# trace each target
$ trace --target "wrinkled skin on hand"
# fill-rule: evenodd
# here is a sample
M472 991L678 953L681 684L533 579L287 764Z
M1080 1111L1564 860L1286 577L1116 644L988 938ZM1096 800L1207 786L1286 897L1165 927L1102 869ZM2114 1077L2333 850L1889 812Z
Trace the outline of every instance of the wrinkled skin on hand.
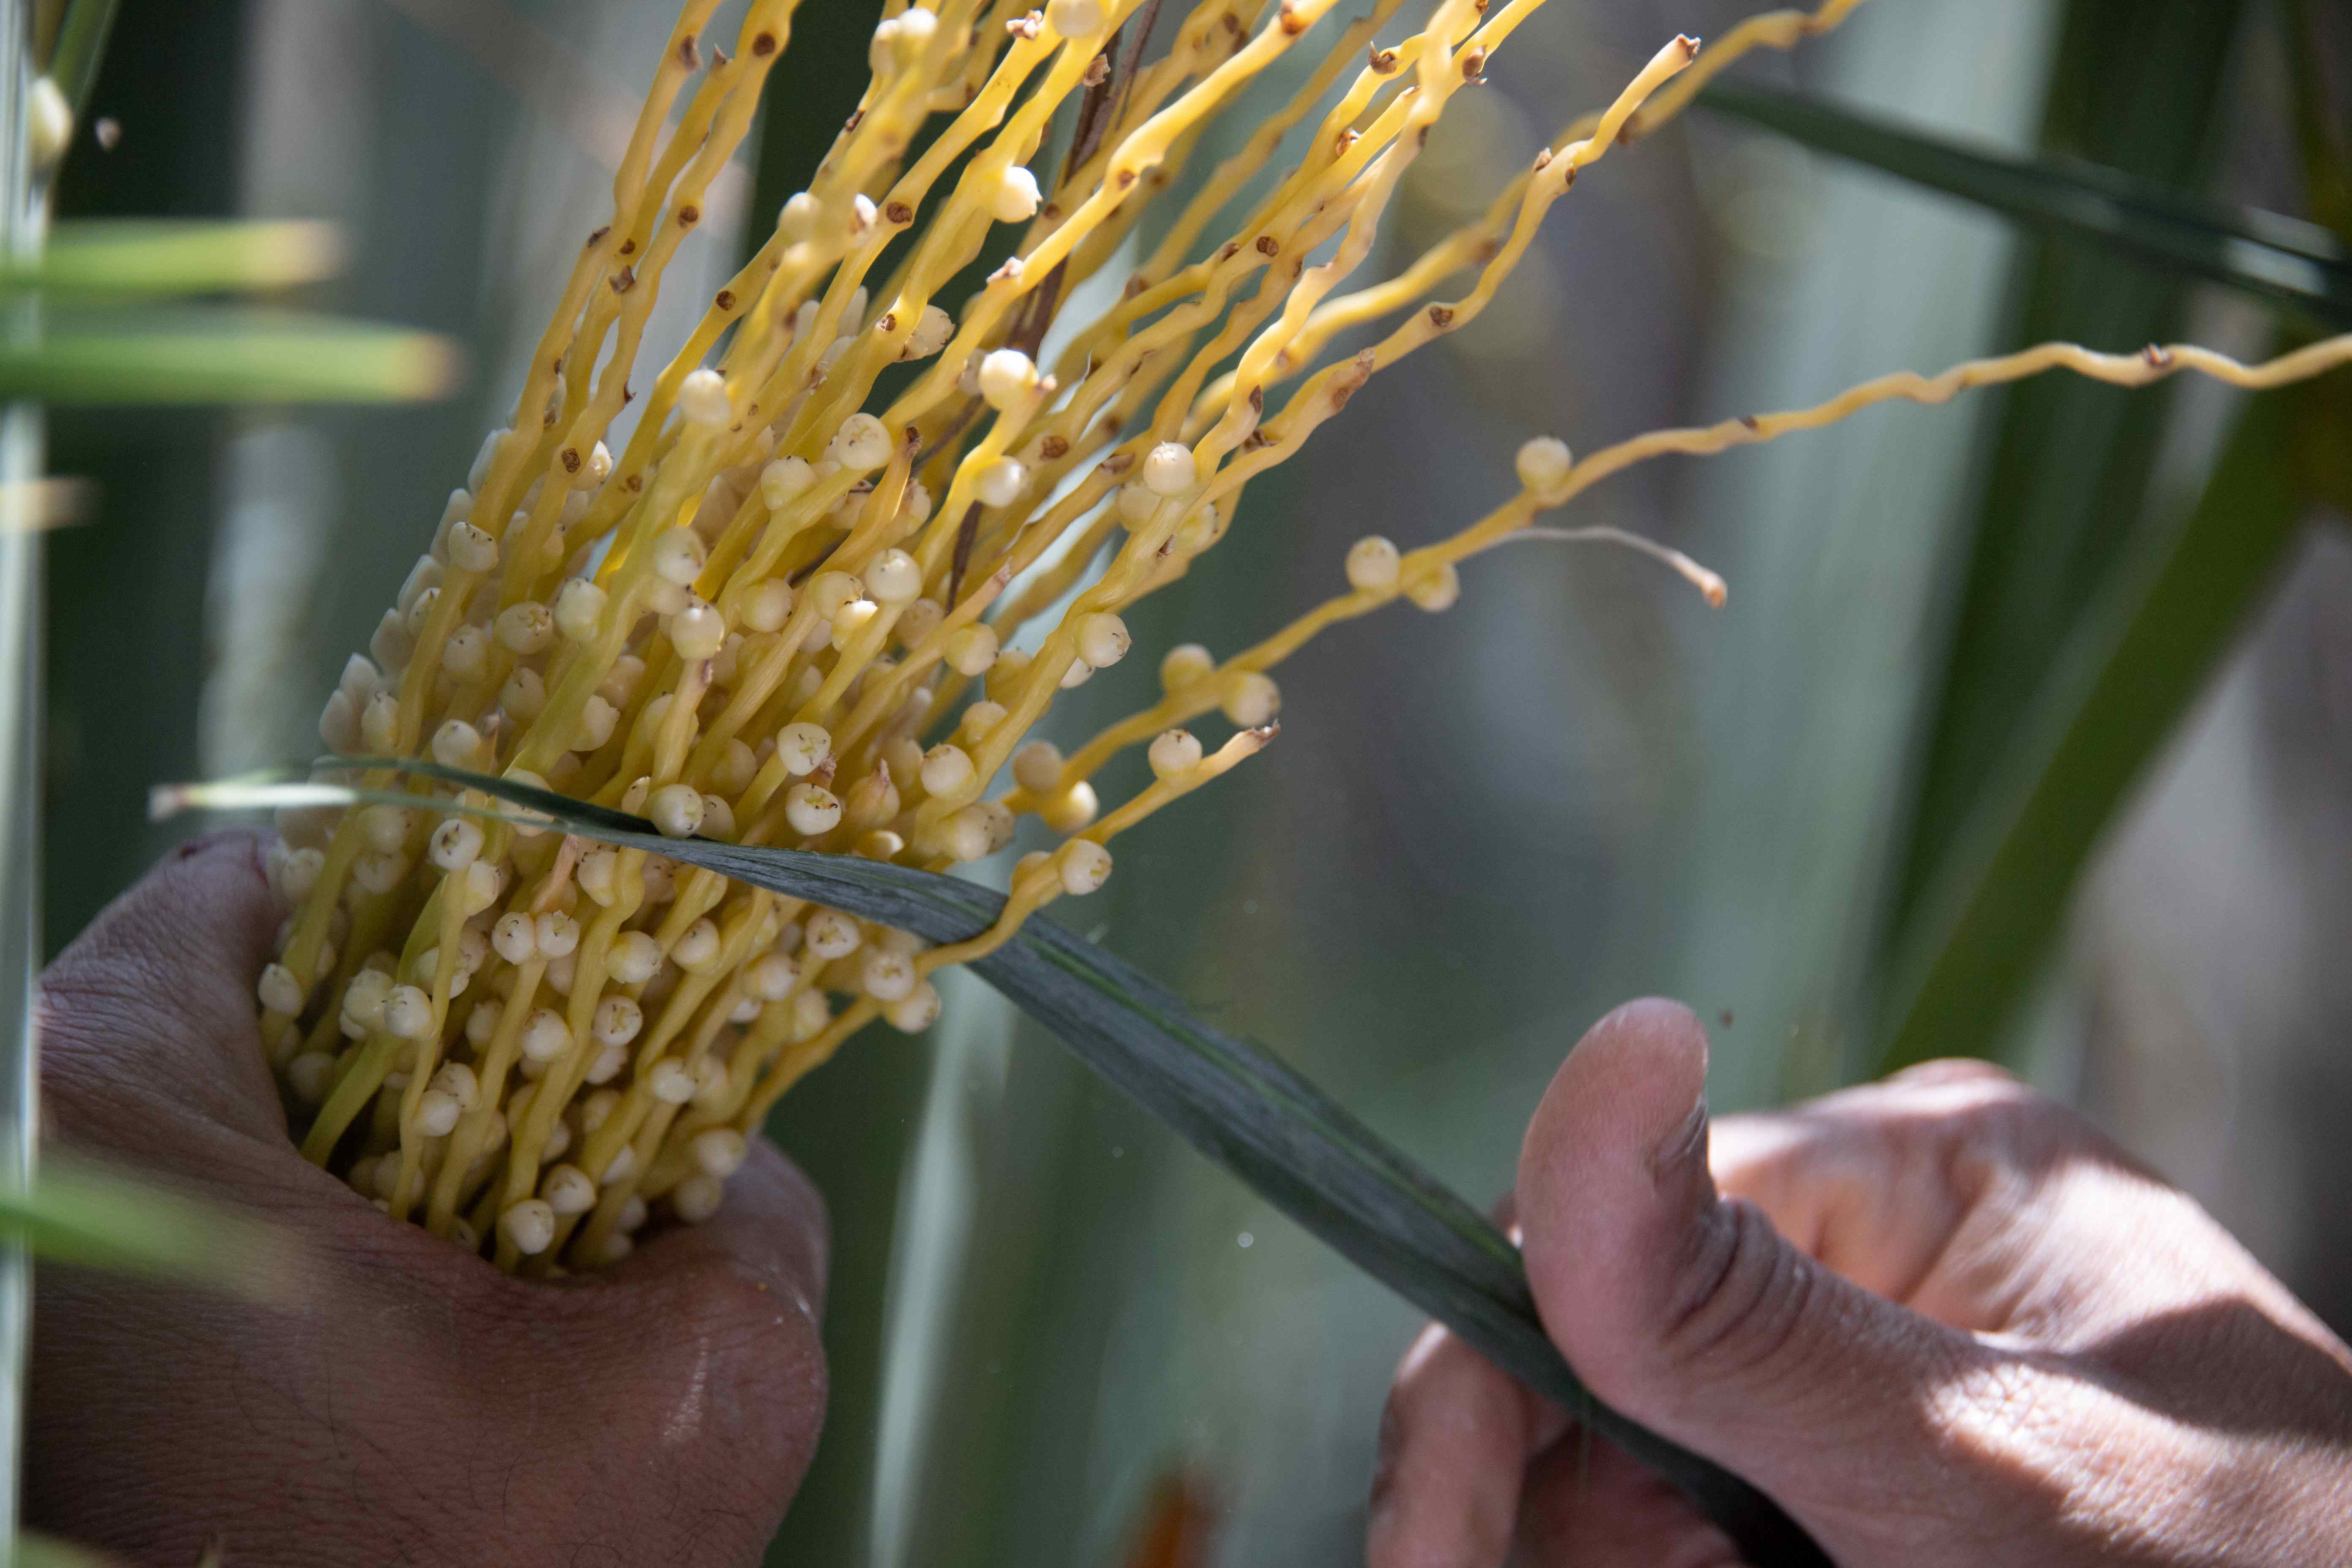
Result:
M1603 1019L1561 1067L1527 1132L1514 1199L1531 1283L1548 1331L1603 1401L1759 1484L1843 1565L2298 1565L2352 1562L2352 1353L2205 1213L2063 1110L1981 1063L1939 1062L1780 1113L1706 1121L1705 1032L1683 1007L1645 1001ZM1727 1568L1738 1561L1728 1541L1621 1451L1524 1392L1445 1331L1432 1327L1405 1356L1385 1415L1369 1540L1371 1568L1485 1568L1508 1560L1539 1568Z
M655 1237L607 1273L556 1282L517 1279L415 1226L393 1221L297 1153L260 1051L251 993L283 910L266 886L255 836L236 833L186 846L107 910L43 976L43 1088L46 1132L58 1144L156 1176L278 1226L296 1246L288 1299L271 1305L48 1266L39 1270L31 1374L26 1500L30 1525L138 1563L186 1568L216 1541L232 1564L724 1564L756 1563L808 1464L822 1420L826 1378L818 1333L828 1240L822 1199L778 1152L759 1140L713 1221Z

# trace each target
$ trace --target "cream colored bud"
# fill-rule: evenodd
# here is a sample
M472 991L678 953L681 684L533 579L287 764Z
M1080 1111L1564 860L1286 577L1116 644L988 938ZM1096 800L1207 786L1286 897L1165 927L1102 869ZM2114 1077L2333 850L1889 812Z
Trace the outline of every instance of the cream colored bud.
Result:
M761 471L759 485L762 501L771 511L782 510L793 500L810 488L814 479L814 468L805 459L796 457L787 457L769 462Z
M1515 467L1517 478L1525 488L1539 494L1552 490L1564 482L1573 467L1572 454L1567 445L1555 437L1545 436L1532 438L1522 445L1516 455Z
M1113 613L1097 612L1084 616L1077 624L1076 640L1078 657L1097 670L1119 662L1131 647L1131 637L1122 619Z
M1222 709L1229 721L1242 728L1253 728L1265 724L1279 711L1280 693L1276 683L1261 672L1244 673L1225 699Z
M1013 165L1003 171L988 199L991 215L999 223L1024 223L1035 216L1042 200L1038 182L1026 167Z
M1001 348L983 356L978 371L977 391L993 408L1004 409L1036 384L1039 374L1029 355L1016 349Z
M532 1198L520 1201L502 1211L499 1220L499 1233L523 1256L534 1256L546 1250L552 1242L556 1226L556 1215L549 1204L541 1199Z
M1395 545L1384 537L1374 535L1359 540L1349 551L1345 563L1345 574L1351 587L1360 592L1387 592L1394 589L1399 578L1400 556Z
M1404 595L1418 607L1429 613L1442 612L1453 606L1460 597L1461 584L1458 570L1452 562L1441 563L1435 570L1420 573L1405 584Z
M1159 444L1150 450L1142 465L1141 482L1151 492L1161 497L1176 495L1192 489L1196 481L1197 467L1193 453L1186 447L1173 442Z
M1098 889L1108 879L1112 868L1112 856L1106 847L1090 840L1075 839L1056 853L1056 868L1064 889L1067 894L1082 896Z
M1148 752L1149 764L1156 777L1164 780L1182 774L1198 765L1203 754L1201 742L1188 731L1181 729L1173 729L1161 732L1151 743Z
M681 414L689 423L709 427L725 426L733 420L733 407L724 379L717 371L706 367L689 373L679 384L677 402Z
M1019 499L1027 482L1027 469L1018 459L1006 457L995 459L981 469L974 481L973 493L983 504L993 507L1008 506Z
M655 540L650 554L651 568L657 576L677 585L690 587L700 574L707 561L707 549L699 536L688 528L679 527L667 530Z

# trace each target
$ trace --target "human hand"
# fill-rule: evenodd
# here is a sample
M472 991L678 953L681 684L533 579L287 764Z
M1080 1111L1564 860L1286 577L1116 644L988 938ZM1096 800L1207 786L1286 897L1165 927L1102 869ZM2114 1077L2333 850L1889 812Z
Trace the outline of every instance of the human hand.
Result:
M260 1049L252 992L283 910L267 889L255 837L236 833L184 847L111 907L49 968L43 979L43 1089L47 1132L67 1146L119 1161L271 1222L297 1244L293 1300L276 1307L49 1267L38 1273L26 1478L30 1524L136 1562L187 1568L215 1541L234 1564L746 1564L759 1559L814 1450L826 1385L818 1331L827 1251L823 1200L776 1150L758 1140L715 1219L654 1237L610 1272L556 1283L517 1279L422 1228L394 1222L296 1152Z
M1779 1501L1841 1564L2307 1564L2352 1561L2352 1353L2209 1216L2069 1114L1984 1064L1943 1061L1777 1114L1706 1120L1704 1030L1685 1008L1651 1000L1624 1007L1595 1026L1558 1072L1527 1132L1515 1194L1523 1253L1546 1329L1601 1401L1746 1478ZM1667 1487L1604 1439L1585 1433L1434 1327L1405 1356L1383 1420L1368 1552L1372 1568L1477 1568L1512 1559L1535 1566L1714 1568L1738 1561L1729 1542Z

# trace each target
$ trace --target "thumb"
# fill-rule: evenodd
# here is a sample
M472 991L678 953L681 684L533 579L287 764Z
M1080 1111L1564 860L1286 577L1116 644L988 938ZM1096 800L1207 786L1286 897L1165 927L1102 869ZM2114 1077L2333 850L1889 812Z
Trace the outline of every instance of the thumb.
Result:
M1837 1521L1871 1517L1880 1487L1890 1502L1933 1494L1937 1449L1931 1425L1937 1393L1977 1358L1976 1342L1841 1279L1780 1236L1759 1208L1719 1198L1707 1166L1706 1039L1696 1017L1680 1005L1650 999L1627 1005L1594 1026L1557 1073L1530 1126L1522 1152L1517 1193L1530 1283L1548 1331L1597 1396L1647 1426L1719 1462L1770 1493L1837 1552Z
M173 1118L191 1114L243 1131L283 1136L283 1116L258 1044L255 987L285 908L269 888L261 863L262 835L231 830L179 844L57 957L41 977L40 1013L43 1090L55 1128L68 1137L137 1142L153 1131L122 1126L133 1106Z

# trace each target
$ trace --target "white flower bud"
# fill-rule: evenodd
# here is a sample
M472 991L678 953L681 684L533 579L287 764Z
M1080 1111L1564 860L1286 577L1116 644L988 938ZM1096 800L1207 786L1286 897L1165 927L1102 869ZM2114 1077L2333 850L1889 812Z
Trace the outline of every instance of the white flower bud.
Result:
M299 1015L305 1002L304 987L290 968L281 963L272 963L263 969L257 987L257 997L264 1009L270 1013L288 1016Z
M1056 853L1056 866L1064 890L1068 894L1082 896L1098 889L1108 879L1112 868L1112 856L1106 847L1090 840L1074 839Z
M984 355L977 372L977 392L994 408L1003 410L1036 384L1039 374L1029 355L1016 349L1000 348Z
M689 597L686 605L669 617L667 631L673 647L683 660L692 663L715 657L723 647L728 635L725 619L714 606L698 597Z
M647 1089L655 1099L667 1104L683 1105L692 1099L696 1087L692 1073L682 1064L674 1059L665 1059L655 1066L646 1079Z
M969 678L985 674L994 664L1000 652L999 635L991 626L975 623L961 627L948 638L944 652L945 661L958 672Z
M878 607L873 601L861 597L847 602L837 611L833 619L830 641L834 649L845 651L854 638L878 612Z
M1192 489L1195 484L1197 470L1196 461L1191 449L1176 442L1156 445L1147 456L1142 465L1141 482L1150 492L1162 497L1179 494Z
M501 916L492 926L490 939L493 949L503 961L519 966L530 961L536 954L535 931L530 917L523 912L509 912Z
M951 743L943 742L933 747L924 755L919 773L924 788L934 796L959 795L973 783L974 768L971 758L962 749Z
M927 982L919 982L907 996L884 1005L883 1016L896 1029L908 1034L919 1033L936 1021L940 1010L940 1000L936 988Z
M688 528L678 527L667 530L654 541L650 554L651 568L663 580L689 588L700 574L707 560L707 550L700 537Z
M809 916L805 925L804 941L808 952L818 959L829 961L846 956L864 943L863 931L854 919L838 911L820 909Z
M689 1224L699 1224L714 1216L723 1205L724 1185L720 1180L706 1173L698 1173L681 1180L670 1192L669 1200L672 1210L680 1221Z
M765 634L774 633L783 627L789 618L793 604L793 595L790 585L783 579L767 579L755 585L743 598L741 611L743 624L752 632Z
M306 1104L316 1105L322 1103L331 1086L335 1064L335 1058L322 1050L299 1054L287 1065L286 1075L288 1082L297 1097Z
M762 468L759 482L762 500L771 511L782 510L793 500L809 489L814 480L814 470L807 461L797 457L785 457L770 462Z
M445 766L459 768L478 768L482 761L483 741L478 731L470 724L461 720L452 719L444 722L435 733L431 749L436 761Z
M583 1215L594 1208L597 1201L597 1184L575 1164L561 1163L550 1169L541 1183L540 1194L555 1215Z
M533 923L534 944L539 955L551 958L560 958L575 952L581 937L581 926L573 917L560 910L551 910L538 916Z
M1049 0L1045 9L1048 23L1055 32L1066 37L1085 37L1101 30L1104 25L1104 14L1097 0Z
M477 456L469 468L467 489L471 491L480 491L506 438L513 433L509 427L499 427L488 432L478 451Z
M1359 541L1349 549L1345 563L1346 578L1352 588L1366 592L1387 592L1396 587L1400 568L1400 556L1395 545L1384 537L1372 534Z
M772 952L761 956L748 967L745 973L745 987L756 1002L782 1002L789 994L797 978L796 967L792 959L782 954Z
M539 1009L523 1025L519 1042L523 1056L529 1060L544 1064L552 1062L570 1049L572 1040L563 1016L552 1009Z
M1171 694L1185 689L1212 673L1215 667L1215 660L1202 645L1187 643L1171 648L1162 657L1159 672L1163 690Z
M976 805L960 807L941 820L935 830L935 850L961 865L984 858L993 848L990 814Z
M695 1134L688 1143L689 1155L702 1172L713 1177L724 1179L740 1168L748 1155L748 1143L743 1134L732 1128L712 1127Z
M1064 759L1058 749L1050 742L1036 740L1025 743L1013 753L1011 764L1015 782L1034 795L1046 795L1058 787Z
M429 1089L449 1095L462 1110L472 1110L479 1100L479 1079L471 1068L460 1063L446 1063L436 1070L429 1083Z
M553 1240L556 1225L556 1215L548 1203L540 1198L523 1199L509 1206L499 1215L499 1226L501 1235L523 1256L534 1256L547 1249Z
M1526 489L1540 493L1551 490L1564 481L1573 466L1572 454L1567 445L1554 437L1533 437L1522 445L1516 455L1515 467L1517 478Z
M487 573L496 568L499 558L499 541L489 533L469 522L457 522L451 528L448 544L451 564L458 570L472 573Z
M1122 619L1115 614L1097 612L1084 616L1077 624L1076 640L1078 657L1093 668L1099 669L1118 662L1131 647L1131 637Z
M908 359L928 358L940 352L954 336L955 325L952 318L940 306L928 304L923 309L908 340L902 357Z
M999 223L1024 223L1034 217L1040 207L1041 195L1035 176L1026 167L1013 165L1004 170L988 197L988 206L992 216Z
M1182 729L1170 729L1155 738L1148 751L1148 761L1155 777L1164 780L1184 773L1198 764L1202 758L1202 747L1197 738Z
M1095 672L1095 667L1081 658L1076 658L1065 668L1059 682L1060 689L1068 689L1083 685Z
M821 991L810 987L797 994L793 1003L793 1024L794 1039L804 1041L814 1037L828 1026L833 1016L829 1001Z
M1142 527L1151 520L1159 505L1160 498L1146 486L1139 482L1120 486L1114 493L1113 505L1121 523L1131 531Z
M1223 703L1223 710L1230 721L1242 728L1254 728L1266 723L1278 712L1280 705L1279 689L1270 678L1259 672L1250 672L1244 675Z
M690 837L699 830L703 816L702 795L689 784L679 783L666 785L653 792L647 802L646 814L662 834L674 837Z
M593 642L601 634L608 596L604 589L587 580L575 578L565 582L558 594L554 612L555 626L565 637L576 643Z
M887 428L877 416L862 412L850 415L841 425L826 447L826 455L850 472L864 473L881 468L890 460L893 446Z
M340 755L355 755L361 752L363 743L359 717L360 710L347 690L339 689L330 693L320 718L318 731L321 742L332 752Z
M1017 459L1007 457L995 459L981 469L974 481L974 494L983 504L993 507L1008 506L1019 499L1027 482L1027 468Z
M697 973L706 971L720 958L723 942L720 932L714 922L706 918L694 921L679 937L668 956L684 971Z
M818 574L808 584L809 602L819 618L828 622L834 620L845 606L861 597L862 585L855 576L840 571L825 571Z
M382 1006L381 1027L397 1038L418 1039L429 1033L433 1026L433 1010L431 999L425 991L413 984L401 984L389 987Z
M1460 599L1461 584L1458 571L1453 562L1441 563L1436 571L1421 573L1405 584L1404 594L1418 607L1429 613L1442 612L1453 606Z
M709 427L724 426L733 420L733 409L724 379L717 371L705 367L688 374L679 385L677 402L682 416L690 423Z
M420 1096L415 1120L416 1131L428 1137L445 1136L455 1129L463 1109L452 1095L429 1088Z
M1081 831L1094 821L1099 808L1098 795L1089 782L1080 781L1044 802L1039 810L1040 818L1053 832L1066 835Z
M868 952L859 965L859 985L864 994L885 1004L901 1000L911 994L919 979L914 964L908 955L876 947Z
M893 548L881 552L862 574L866 595L877 604L888 605L909 604L920 594L923 579L921 568L911 554L903 550Z
M778 734L776 754L787 773L796 778L816 770L830 753L832 742L829 731L823 726L809 721L798 721L785 726Z

